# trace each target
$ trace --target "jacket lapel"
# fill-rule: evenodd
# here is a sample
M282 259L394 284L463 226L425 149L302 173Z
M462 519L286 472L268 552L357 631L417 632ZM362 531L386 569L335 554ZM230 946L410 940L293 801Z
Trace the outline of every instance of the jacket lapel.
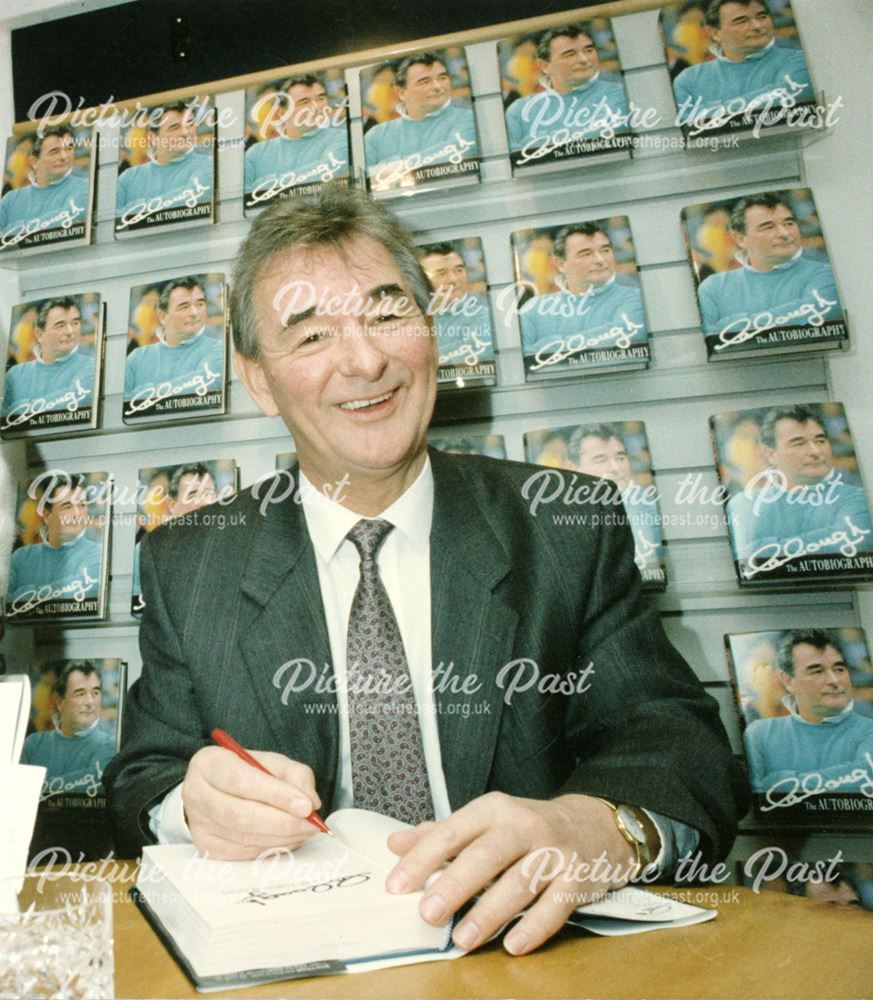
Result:
M432 654L442 760L450 803L453 810L486 791L503 709L497 677L501 667L511 660L519 614L493 593L511 569L510 559L452 459L431 449L435 487L434 510L431 538ZM467 685L462 693L459 686L466 678Z
M314 555L301 505L290 499L267 506L263 514L256 514L257 531L242 578L242 590L261 607L240 639L241 648L262 713L275 736L275 745L290 757L310 765L316 776L320 793L328 809L336 776L338 747L338 719L334 709L333 682L329 642ZM297 482L297 468L292 470L293 482Z

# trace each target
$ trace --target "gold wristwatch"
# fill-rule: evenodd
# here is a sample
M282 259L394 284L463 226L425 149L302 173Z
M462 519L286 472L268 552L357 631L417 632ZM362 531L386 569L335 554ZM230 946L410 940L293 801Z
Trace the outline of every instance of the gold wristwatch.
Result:
M636 876L652 864L660 850L660 838L651 819L641 807L620 803L615 803L607 799L596 797L612 810L618 830L624 838L634 849L638 867ZM654 839L650 837L647 831L654 828ZM653 850L653 839L657 842L657 849Z

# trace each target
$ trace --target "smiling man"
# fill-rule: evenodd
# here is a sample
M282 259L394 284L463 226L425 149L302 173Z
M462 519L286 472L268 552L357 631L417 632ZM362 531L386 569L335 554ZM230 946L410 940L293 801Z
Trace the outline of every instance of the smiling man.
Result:
M67 296L45 300L41 303L34 326L36 339L35 360L16 365L7 372L3 392L2 416L7 419L11 413L36 413L78 409L92 406L95 375L95 358L80 353L81 323L79 303L75 298Z
M561 290L531 299L520 308L520 322L524 355L533 355L546 347L579 335L592 342L592 347L613 348L626 339L626 346L646 343L648 336L641 294L637 286L617 276L614 251L611 239L599 221L568 225L555 236L552 253Z
M584 139L595 138L607 133L628 131L628 102L623 84L602 77L599 57L592 29L583 23L552 29L542 34L537 46L537 64L544 82L544 90L514 101L505 112L510 152L516 153L526 148L532 153L553 137L563 146Z
M832 788L844 791L858 790L863 783L870 783L873 772L873 720L853 711L852 686L848 667L839 645L825 632L812 629L788 632L779 645L775 666L786 692L784 702L790 715L756 720L746 730L744 737L753 789L765 792L781 781L784 792L796 782L810 782L810 787L817 787L829 780L838 781ZM857 768L867 776L852 774Z
M129 167L119 175L116 196L116 216L121 219L128 213L138 212L148 205L150 216L164 208L191 207L209 202L212 197L214 166L213 150L197 142L197 126L192 108L183 101L152 109L147 112L147 150L148 162Z
M0 239L12 238L8 235L26 223L40 230L59 228L63 223L57 216L64 212L67 226L84 221L89 202L89 180L75 172L74 165L76 155L74 134L68 126L58 126L33 135L28 159L30 168L28 185L8 191L0 200Z
M115 738L100 727L101 689L100 673L90 660L73 660L66 663L52 688L56 709L53 717L54 727L53 731L32 733L25 739L21 763L46 766L44 793L57 794L64 792L96 792L107 764L115 753Z
M734 205L730 215L729 232L737 247L738 268L713 274L703 280L698 290L704 333L738 334L746 329L764 331L779 327L816 325L841 319L842 313L833 272L829 262L804 254L799 223L790 204L781 194L768 192L741 199Z
M712 40L712 59L687 68L676 77L673 86L681 123L718 113L736 117L745 113L784 107L810 101L813 96L812 85L802 50L798 47L777 42L771 13L764 0L711 0L705 11L705 22Z
M438 53L426 52L404 58L396 68L394 87L398 102L399 117L377 125L365 132L364 139L367 174L375 189L395 186L399 176L423 165L430 166L474 159L480 154L472 109L452 102L452 82L444 61Z
M88 503L84 480L81 476L63 474L52 481L37 499L37 513L42 523L43 541L18 548L12 555L7 597L10 614L15 614L17 601L29 604L57 600L77 601L98 595L103 545L87 537Z
M266 115L263 125L277 128L280 135L254 143L245 152L245 191L252 204L266 205L275 197L287 196L295 187L347 176L349 167L348 131L343 114L330 107L325 87L315 75L307 74L290 78L280 93L271 95L273 107Z
M175 388L171 396L193 395L196 389L191 380L200 378L207 389L215 392L224 383L224 345L221 339L212 336L205 330L208 310L205 290L198 277L185 277L168 282L161 290L156 309L159 326L157 342L137 348L126 358L124 400L128 401L158 392L158 387L165 385Z
M706 855L721 854L730 841L743 791L713 702L666 640L653 610L642 607L631 537L624 521L597 530L586 517L569 529L531 514L524 486L537 467L427 450L426 433L435 401L437 354L427 308L430 290L412 242L393 217L359 193L327 188L315 203L285 202L259 215L237 259L232 310L239 375L265 415L280 415L295 439L297 501L276 502L272 481L243 492L227 507L228 529L161 527L142 543L142 571L147 610L140 630L144 669L127 700L124 749L107 776L119 844L134 852L146 841L189 841L216 858L251 858L272 847L294 848L316 831L305 819L311 810L360 805L414 825L388 842L399 858L388 891L413 891L449 860L451 864L422 897L421 914L439 925L481 891L482 899L453 930L455 941L473 948L528 904L535 904L504 942L511 953L529 952L557 930L575 904L559 881L529 889L519 870L530 853L550 846L566 860L604 856L615 869L602 882L573 883L570 892L600 894L651 860L666 870L698 842ZM208 741L212 726L228 728L276 777L265 775ZM543 683L508 696L503 669L534 661ZM581 695L550 695L548 685L572 679L591 662L598 676ZM290 675L309 664L323 682L295 684ZM451 663L461 685L435 683L439 666Z
M838 553L845 547L846 537L855 538L858 552L873 551L873 526L865 493L834 468L832 447L820 413L813 407L798 405L773 408L765 414L758 434L767 466L727 503L727 516L736 558L744 562L756 554L772 556L773 546L784 546L789 539L797 539L803 546L795 557L802 558L809 551L819 553Z

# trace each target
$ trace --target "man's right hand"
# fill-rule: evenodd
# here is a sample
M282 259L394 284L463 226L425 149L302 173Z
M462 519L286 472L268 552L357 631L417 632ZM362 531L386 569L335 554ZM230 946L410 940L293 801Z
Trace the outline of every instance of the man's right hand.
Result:
M319 831L305 819L313 809L318 810L322 804L316 792L313 771L305 765L273 752L249 751L271 774L266 774L242 760L229 750L215 746L207 746L198 751L190 760L182 787L182 800L186 820L197 851L217 860L250 860L271 849L293 849Z

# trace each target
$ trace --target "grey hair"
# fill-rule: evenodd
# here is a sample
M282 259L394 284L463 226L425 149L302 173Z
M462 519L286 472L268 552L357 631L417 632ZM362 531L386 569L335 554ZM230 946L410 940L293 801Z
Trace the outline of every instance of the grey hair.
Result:
M278 202L257 217L236 258L230 304L234 345L242 356L257 361L260 351L258 337L259 320L254 291L269 264L277 257L300 249L311 250L317 247L329 247L341 252L357 237L369 238L385 248L396 264L406 286L423 314L429 313L430 285L418 259L418 251L409 234L392 213L382 206L369 200L361 191L326 183L313 198L293 198Z

